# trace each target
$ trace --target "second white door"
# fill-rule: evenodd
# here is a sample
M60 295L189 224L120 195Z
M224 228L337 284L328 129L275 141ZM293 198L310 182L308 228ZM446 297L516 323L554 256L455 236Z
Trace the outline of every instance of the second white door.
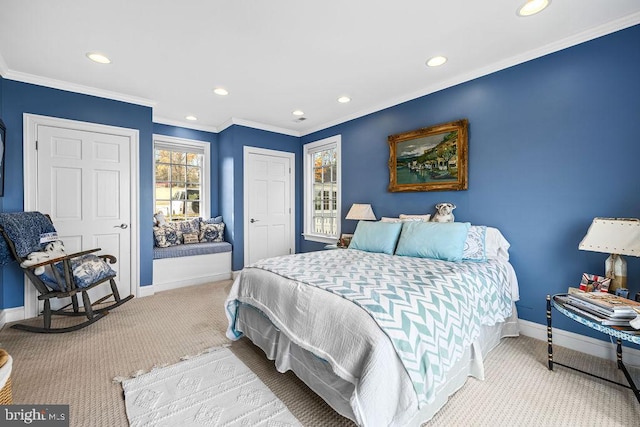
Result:
M245 146L244 153L244 202L245 266L264 258L288 254L295 252L293 199L294 154Z

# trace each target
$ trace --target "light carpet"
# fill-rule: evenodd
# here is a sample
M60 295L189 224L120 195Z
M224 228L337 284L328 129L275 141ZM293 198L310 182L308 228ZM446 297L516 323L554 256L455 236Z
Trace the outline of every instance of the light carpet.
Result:
M227 322L223 306L232 281L224 281L162 292L150 297L134 299L87 328L67 334L35 334L4 327L0 332L0 346L10 353L14 361L12 376L14 403L19 404L69 404L71 427L116 427L128 425L121 385L112 383L113 377L132 374L140 369L149 370L155 365L179 363L181 356L197 354L209 348L227 345L230 341L224 336ZM504 340L485 360L485 381L470 379L426 426L637 426L640 419L640 406L630 390L560 367L551 372L547 368L547 342L522 336ZM290 372L281 375L260 350L244 338L231 344L230 350L258 376L304 426L351 427L353 423L337 414ZM554 359L621 382L625 380L614 363L554 345ZM632 369L636 382L640 382L639 370ZM543 293L540 305L545 304Z
M217 348L205 353L170 366L154 369L148 373L123 381L122 386L124 390L126 411L131 427L137 427L149 425L160 426L245 426L289 427L301 425L281 401L259 379L254 373L227 348Z

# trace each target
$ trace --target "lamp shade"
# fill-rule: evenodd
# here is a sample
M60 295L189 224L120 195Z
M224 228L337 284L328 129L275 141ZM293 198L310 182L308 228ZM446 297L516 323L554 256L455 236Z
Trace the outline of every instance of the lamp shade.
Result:
M345 219L354 220L377 220L370 204L353 204L346 216Z
M640 256L640 220L627 218L595 218L582 241L579 245L579 249L590 251L622 255Z

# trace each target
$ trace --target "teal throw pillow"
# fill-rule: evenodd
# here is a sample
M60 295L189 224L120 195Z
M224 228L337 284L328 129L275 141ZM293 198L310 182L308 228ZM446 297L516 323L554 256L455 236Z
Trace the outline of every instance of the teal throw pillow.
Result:
M406 256L437 259L448 261L458 261L462 260L465 243L470 225L470 223L455 222L451 223L423 222L406 222L402 224L402 231L395 254L402 256Z
M393 254L399 236L402 228L402 223L376 222L360 221L357 226L348 249L356 249L364 251L389 254Z

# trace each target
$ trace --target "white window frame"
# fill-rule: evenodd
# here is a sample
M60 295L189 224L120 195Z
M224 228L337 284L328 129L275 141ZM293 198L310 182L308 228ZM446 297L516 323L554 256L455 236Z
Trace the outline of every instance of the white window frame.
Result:
M341 135L336 135L321 140L305 144L303 149L304 199L304 224L303 235L305 240L326 243L336 243L341 235L341 198L342 194L341 189L341 167L342 163L341 154ZM337 158L336 183L336 190L337 194L336 201L336 235L319 234L314 232L313 219L314 204L313 197L313 154L318 151L327 150L335 147Z
M168 149L175 150L183 150L197 152L201 152L204 156L202 168L201 172L202 188L200 196L200 216L205 219L211 217L210 186L211 167L210 148L210 144L206 142L182 138L153 134L153 154L152 158L153 164L153 205L154 211L156 206L156 174L155 151L158 145L162 146Z

